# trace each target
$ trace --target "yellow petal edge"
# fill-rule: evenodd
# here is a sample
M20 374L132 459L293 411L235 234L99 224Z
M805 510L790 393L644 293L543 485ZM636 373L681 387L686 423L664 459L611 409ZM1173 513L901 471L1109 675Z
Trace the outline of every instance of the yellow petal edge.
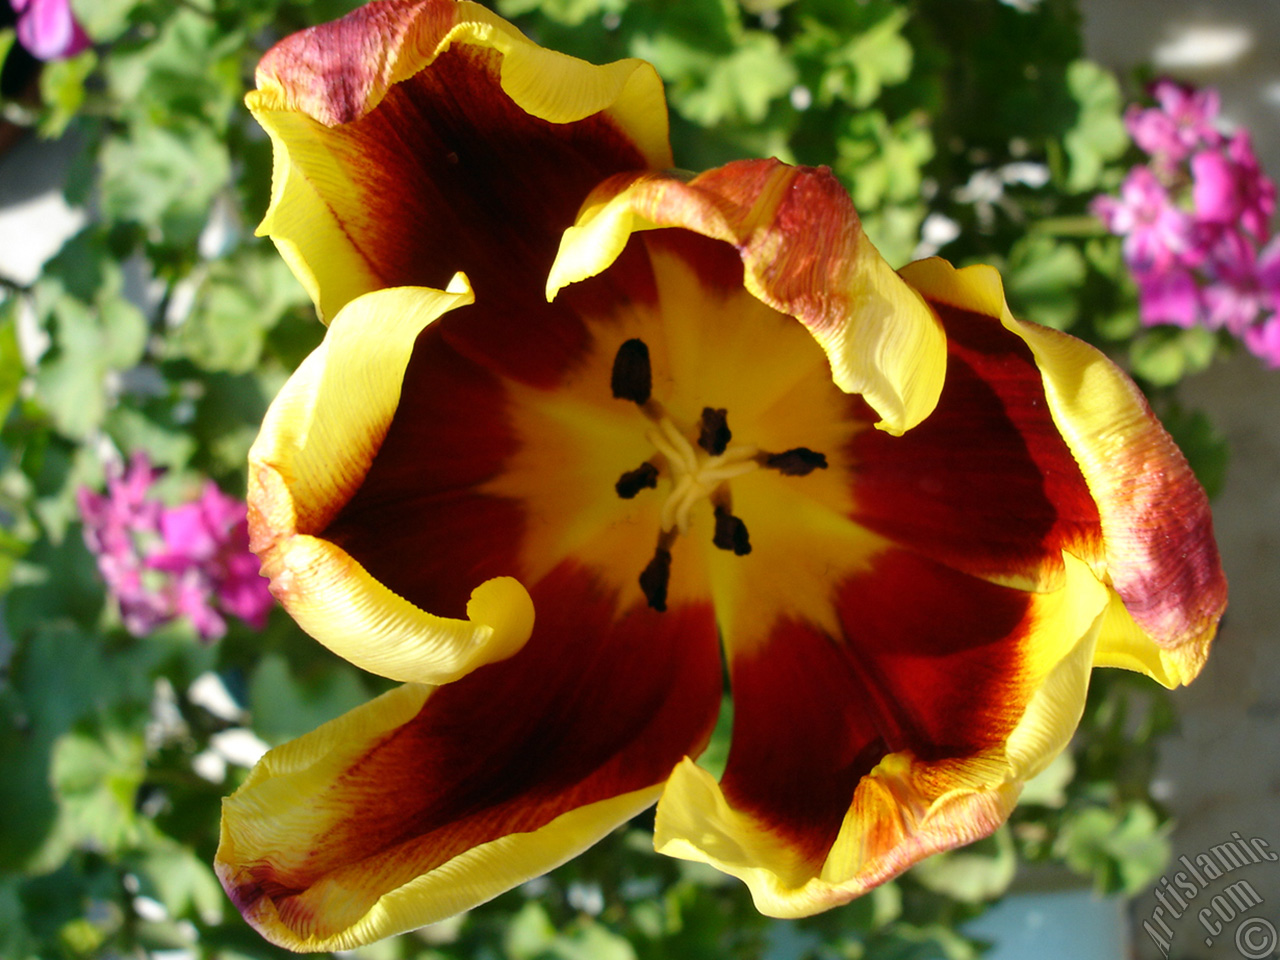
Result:
M512 577L494 578L476 586L467 607L468 621L435 616L406 601L377 580L340 547L318 536L360 485L395 414L405 369L418 333L444 313L474 301L465 277L458 273L446 292L422 288L394 288L367 294L352 302L336 317L320 347L300 365L271 406L250 455L250 523L252 544L274 593L302 628L332 651L365 670L399 681L438 684L452 681L483 664L505 659L519 650L533 631L533 603L524 587Z
M932 258L902 267L901 275L926 297L994 317L1028 345L1040 370L1051 413L1099 507L1106 557L1088 558L1096 574L1114 590L1097 647L1095 664L1135 670L1170 688L1191 682L1203 667L1227 597L1209 527L1179 534L1186 539L1166 549L1198 551L1195 556L1172 555L1168 563L1203 567L1202 573L1154 592L1158 607L1140 624L1115 589L1121 577L1139 579L1156 563L1162 544L1148 545L1154 535L1139 518L1170 517L1192 509L1177 497L1192 489L1202 502L1203 496L1179 450L1155 419L1136 385L1095 347L1059 331L1015 319L1008 308L999 274L988 265L957 269L942 259Z
M1002 751L928 764L904 751L887 755L859 784L840 830L819 872L800 862L792 849L749 814L732 808L711 775L688 759L676 768L658 804L654 846L660 853L708 864L746 882L761 913L782 918L806 917L850 901L930 855L963 845L992 833L1009 815L1025 782L1041 770L1067 745L1082 716L1098 634L1107 608L1107 591L1083 562L1065 553L1066 574L1061 590L1032 596L1027 651L1034 692Z
M814 302L823 301L812 316L800 317L827 354L834 383L845 392L861 394L882 418L875 426L897 436L924 420L935 408L945 375L946 343L939 321L918 294L895 273L861 230L850 203L843 236L786 236L772 218L798 177L826 178L829 172L777 164L744 223L731 223L716 204L713 189L700 189L700 181L711 176L731 177L733 168L749 166L732 164L686 183L671 176L614 177L587 199L574 225L566 230L546 284L549 301L565 286L602 272L620 255L633 232L677 226L736 246L743 257L745 287L752 295L780 312L795 315L795 306L776 296L773 273L779 261L794 258L796 270L812 271L809 287ZM816 262L838 271L837 277L826 277Z
M363 879L359 863L323 879L307 895L316 905L305 933L284 922L271 898L264 896L245 905L245 918L271 942L300 953L345 950L442 920L478 905L569 860L653 803L662 787L656 785L573 809L532 832L517 833L481 844L381 896L371 908L351 915ZM367 749L412 719L428 700L432 687L408 683L266 754L237 791L223 801L223 820L214 870L233 897L242 885L252 886L252 864L268 860L287 871L290 863L303 862L330 823L359 818L361 811L326 807L326 790L359 759Z
M495 50L503 55L500 80L503 89L526 113L552 123L569 124L604 111L635 145L652 169L671 167L666 101L661 81L651 64L631 58L600 66L537 46L504 20L475 3L461 0L445 6L453 11L454 25L441 37L427 35L428 8L441 4L422 4L398 36L374 38L387 45L378 51L380 70L369 78L363 112L373 111L391 86L425 69L455 42ZM324 127L336 124L328 103L269 70L269 57L257 72L258 89L247 94L246 105L271 138L273 150L272 196L256 235L269 235L325 321L357 295L382 286L325 199L326 195L357 197L358 191L325 142Z

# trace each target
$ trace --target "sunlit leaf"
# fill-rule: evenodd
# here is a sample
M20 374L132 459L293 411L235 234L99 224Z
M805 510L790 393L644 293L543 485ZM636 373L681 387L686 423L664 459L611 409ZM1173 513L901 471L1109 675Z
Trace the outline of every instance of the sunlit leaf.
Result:
M1017 856L1011 831L1005 825L988 838L961 849L934 856L917 864L911 871L911 876L929 889L963 903L974 903L996 899L1005 892L1014 878L1017 868Z
M1162 826L1151 808L1144 803L1135 803L1120 811L1096 807L1087 808L1065 823L1057 843L1057 849L1073 869L1092 876L1099 892L1121 892L1135 894L1150 885L1163 871L1171 856L1168 826Z
M303 679L292 673L286 660L278 654L268 654L262 658L250 681L249 704L255 732L269 742L278 743L299 736L365 702L370 697L354 670L344 663L328 663L328 669L314 671L310 677Z
M1067 74L1068 87L1078 106L1078 115L1074 127L1065 134L1064 143L1071 164L1067 184L1069 190L1085 191L1099 186L1105 162L1119 158L1131 143L1122 121L1123 101L1117 80L1111 72L1090 61L1078 60L1069 66Z
M1075 244L1044 236L1032 235L1014 245L1004 277L1006 294L1013 310L1019 317L1059 329L1068 329L1077 317L1079 310L1078 291L1085 279L1086 267L1083 255Z

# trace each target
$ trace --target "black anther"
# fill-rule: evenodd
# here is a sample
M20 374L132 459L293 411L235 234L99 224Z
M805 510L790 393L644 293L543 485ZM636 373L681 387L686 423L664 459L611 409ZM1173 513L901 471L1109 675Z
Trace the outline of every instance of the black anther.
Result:
M672 559L671 550L659 545L654 556L639 576L639 584L650 607L662 613L666 610L666 602Z
M787 476L806 476L815 469L826 469L828 465L825 455L804 447L799 447L776 454L770 454L764 460L764 466L778 471Z
M724 453L732 437L731 432L727 425L727 409L704 407L701 416L699 430L698 445L708 453L714 456Z
M614 486L619 497L626 499L633 499L642 489L653 488L657 487L658 469L652 463L646 462L634 470L624 472Z
M712 539L715 546L724 550L731 550L736 556L744 556L752 551L745 523L722 506L716 506L715 511L715 531Z
M652 377L649 351L647 345L640 339L634 338L626 341L621 345L615 357L611 377L611 389L614 398L630 400L640 405L644 404L649 400L652 386Z

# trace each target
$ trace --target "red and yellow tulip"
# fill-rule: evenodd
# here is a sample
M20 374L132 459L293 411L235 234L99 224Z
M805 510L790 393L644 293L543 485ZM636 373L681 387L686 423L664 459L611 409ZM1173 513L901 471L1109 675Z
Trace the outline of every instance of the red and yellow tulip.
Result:
M466 1L381 2L283 41L263 61L249 105L275 142L274 194L263 225L330 323L326 339L280 392L251 453L251 535L274 593L307 631L343 658L404 686L268 754L226 804L216 869L234 902L267 939L299 951L344 949L461 912L565 861L656 800L659 851L708 863L745 881L762 912L794 918L843 904L926 856L990 834L1007 816L1023 784L1064 747L1078 722L1094 665L1128 666L1175 686L1200 670L1226 598L1204 493L1131 381L1089 345L1011 317L994 270L927 260L894 272L868 242L846 193L827 170L745 160L693 177L671 173L662 87L652 68L635 60L597 67L537 47L487 10ZM719 782L696 764L722 704L722 650L734 701L732 748Z

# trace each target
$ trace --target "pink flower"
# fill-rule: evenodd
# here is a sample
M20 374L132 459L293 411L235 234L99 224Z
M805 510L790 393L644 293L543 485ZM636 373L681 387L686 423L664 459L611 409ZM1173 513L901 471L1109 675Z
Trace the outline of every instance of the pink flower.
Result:
M1259 240L1268 234L1270 221L1276 207L1276 186L1262 171L1247 131L1241 130L1233 137L1226 147L1202 151L1193 156L1190 163L1193 180L1192 194L1196 219L1203 223L1234 229L1241 227Z
M1262 323L1254 326L1245 332L1244 343L1249 350L1264 360L1271 369L1280 369L1280 315L1274 315Z
M1143 323L1149 325L1167 323L1183 327L1193 327L1202 313L1201 292L1192 272L1176 266L1163 271L1134 274L1139 290L1140 315Z
M10 0L10 5L17 15L16 26L16 38L32 56L41 60L53 60L64 59L74 56L90 46L91 41L77 22L70 6L69 0Z
M1138 288L1142 323L1228 330L1274 367L1280 364L1280 238L1271 239L1271 221L1277 206L1276 184L1263 173L1246 129L1226 138L1217 129L1218 99L1215 91L1199 91L1163 80L1152 90L1159 107L1148 109L1130 108L1125 122L1136 143L1153 157L1148 164L1133 167L1122 184L1120 197L1098 196L1090 207L1111 232L1123 237L1123 255Z
M1213 328L1224 328L1248 342L1248 336L1262 318L1280 309L1280 238L1275 238L1261 251L1256 251L1252 243L1238 235L1232 235L1231 242L1220 247L1211 266L1214 281L1205 288L1204 297L1208 312L1207 325Z
M1276 183L1263 172L1252 145L1251 136L1247 130L1242 129L1233 136L1227 148L1237 175L1237 188L1241 202L1241 223L1257 239L1262 239L1270 234L1270 222L1276 211L1277 193Z
M136 636L144 636L164 623L181 616L188 617L203 640L215 640L226 632L225 614L236 616L261 630L274 603L264 579L259 576L257 559L249 552L246 504L221 492L212 482L208 483L199 499L170 508L151 498L151 488L160 473L139 453L123 475L109 475L105 496L82 488L77 496L84 527L85 543L96 556L99 570L119 606L124 627Z
M1223 138L1214 125L1220 108L1218 94L1213 90L1197 91L1167 80L1157 82L1152 92L1160 107L1145 109L1135 106L1130 107L1125 116L1126 126L1135 143L1145 152L1157 158L1162 166L1176 165L1202 146L1217 146Z
M167 618L167 603L148 587L139 545L155 539L158 535L162 505L146 497L159 472L152 468L147 458L139 453L123 474L109 472L105 496L82 487L76 495L83 523L85 544L96 555L99 571L120 607L122 619L127 629L136 635L148 634Z
M1112 233L1123 236L1126 260L1134 270L1164 272L1185 256L1194 259L1196 248L1192 241L1194 224L1191 218L1174 204L1168 193L1152 171L1146 167L1137 166L1130 171L1122 185L1120 199L1104 195L1095 198L1091 208Z
M178 575L184 592L180 595L182 611L191 617L204 637L210 629L220 636L225 629L208 599L215 596L219 607L261 630L274 602L258 572L258 561L249 551L246 504L223 493L210 481L199 500L165 511L160 524L165 550L148 559L148 567ZM193 593L187 588L194 573L199 591Z

